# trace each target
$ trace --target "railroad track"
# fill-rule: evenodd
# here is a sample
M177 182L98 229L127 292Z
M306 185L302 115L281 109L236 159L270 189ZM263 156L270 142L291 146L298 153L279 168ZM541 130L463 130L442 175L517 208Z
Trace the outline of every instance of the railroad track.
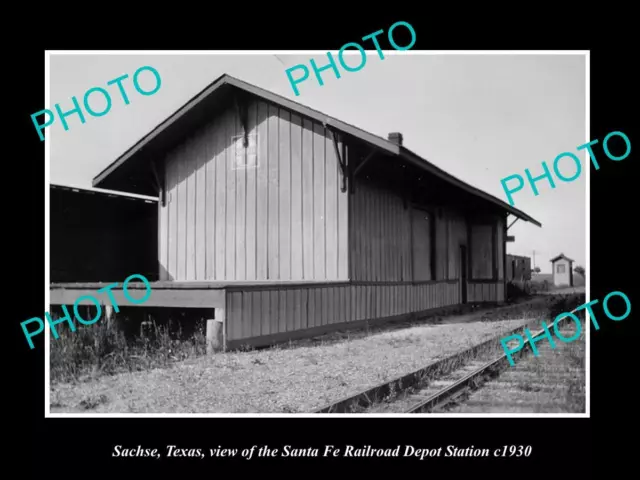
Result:
M402 413L415 414L446 410L448 406L458 404L489 381L493 380L506 370L511 369L506 352L495 357L495 346L501 338L518 333L524 337L524 328L532 328L530 323L469 349L461 354L456 354L426 368L317 410L315 413ZM516 364L523 356L531 355L530 340L526 338L523 348L511 355ZM568 332L567 326L572 321L565 316L557 326L564 335ZM534 340L546 332L542 328L531 335ZM536 348L542 352L542 344Z
M487 362L473 361L454 372L445 380L438 380L407 396L414 401L404 412L413 414L430 413L437 411L446 411L447 407L462 402L474 392L480 389L489 381L493 380L503 372L508 371L512 368L509 363L507 354L505 353ZM527 338L522 349L511 356L516 363L524 357L532 355L530 347L530 340ZM559 324L559 329L568 339L572 334L566 335L569 330L566 324L571 322L565 317ZM546 332L542 329L532 333L532 338L536 339ZM540 358L549 351L548 347L545 352L540 352ZM542 350L541 346L537 349ZM557 343L561 343L558 339Z
M486 363L478 362L472 362L456 373L462 377L454 381L448 380L433 383L413 395L417 401L404 412L406 413L429 413L444 410L450 405L454 405L464 400L474 392L484 386L487 382L496 378L502 373L512 368L509 364L506 353ZM513 355L514 359L532 355L531 351L527 349L530 342L527 338L524 348ZM532 334L534 339L545 333L542 329ZM566 335L566 327L560 331Z

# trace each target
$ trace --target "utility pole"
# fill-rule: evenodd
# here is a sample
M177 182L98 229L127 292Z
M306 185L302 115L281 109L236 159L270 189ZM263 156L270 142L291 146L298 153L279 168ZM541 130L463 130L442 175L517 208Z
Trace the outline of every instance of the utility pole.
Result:
M536 253L534 249L533 251L533 268L535 269L536 266L535 261L535 253Z

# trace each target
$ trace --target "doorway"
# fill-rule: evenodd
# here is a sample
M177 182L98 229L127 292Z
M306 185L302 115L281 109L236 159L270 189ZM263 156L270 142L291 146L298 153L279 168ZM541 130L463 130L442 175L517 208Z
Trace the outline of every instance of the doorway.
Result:
M460 270L461 292L461 303L466 305L467 301L467 253L465 245L460 245Z

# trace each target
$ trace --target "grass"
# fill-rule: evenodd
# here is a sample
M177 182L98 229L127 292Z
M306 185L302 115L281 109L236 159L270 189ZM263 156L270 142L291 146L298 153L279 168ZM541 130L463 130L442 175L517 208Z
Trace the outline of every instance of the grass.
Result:
M51 336L50 345L50 376L52 383L83 381L105 375L112 375L125 372L133 372L165 367L177 362L203 355L206 351L206 340L202 325L198 325L195 332L188 338L184 340L180 325L174 328L174 324L160 325L153 322L144 330L142 335L137 336L132 340L127 340L124 333L112 323L98 322L89 326L78 326L75 332L61 329L58 340Z

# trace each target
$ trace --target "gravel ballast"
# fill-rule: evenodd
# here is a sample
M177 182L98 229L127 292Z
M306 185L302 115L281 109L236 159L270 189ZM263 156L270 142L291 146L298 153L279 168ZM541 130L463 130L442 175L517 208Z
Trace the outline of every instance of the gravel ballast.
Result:
M61 383L51 386L51 413L305 413L413 371L529 322L531 318L510 320L420 325L398 330L385 331L332 343L291 348L275 348L258 351L224 353L178 363L170 368L100 377L87 382L72 384Z

